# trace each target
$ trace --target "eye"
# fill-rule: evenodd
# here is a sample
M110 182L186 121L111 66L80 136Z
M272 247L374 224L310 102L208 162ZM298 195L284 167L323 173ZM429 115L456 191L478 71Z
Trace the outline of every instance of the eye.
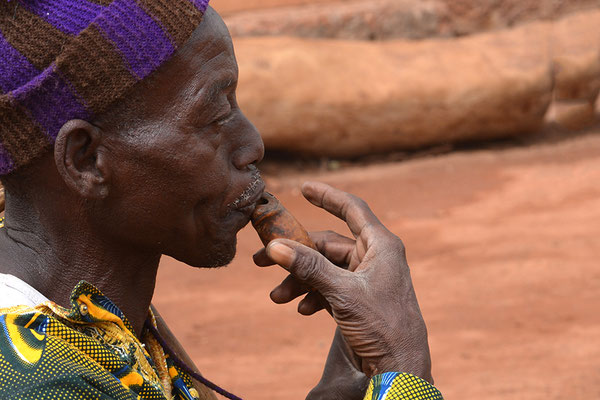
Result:
M226 113L214 120L212 124L219 126L225 125L231 119L233 115L233 113L231 109L229 109Z
M225 124L231 120L233 118L234 114L234 108L232 105L231 99L228 96L226 105L221 112L220 112L218 117L214 120L213 124L216 124L217 126L221 126Z

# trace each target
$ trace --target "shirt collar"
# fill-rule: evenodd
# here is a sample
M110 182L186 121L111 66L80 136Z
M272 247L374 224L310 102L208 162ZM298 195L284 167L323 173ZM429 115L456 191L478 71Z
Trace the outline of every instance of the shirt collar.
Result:
M72 292L70 297L71 309L54 310L74 323L87 323L110 322L114 323L127 330L133 335L134 329L121 310L107 297L98 289L93 285L86 281L81 280L75 287Z

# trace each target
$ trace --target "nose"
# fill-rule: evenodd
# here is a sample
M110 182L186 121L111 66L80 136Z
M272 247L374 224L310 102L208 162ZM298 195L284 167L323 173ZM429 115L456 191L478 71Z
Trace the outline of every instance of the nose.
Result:
M249 165L256 164L262 160L264 156L264 145L261 136L256 128L242 113L241 116L239 134L239 140L233 155L232 161L235 167L240 170L244 169Z

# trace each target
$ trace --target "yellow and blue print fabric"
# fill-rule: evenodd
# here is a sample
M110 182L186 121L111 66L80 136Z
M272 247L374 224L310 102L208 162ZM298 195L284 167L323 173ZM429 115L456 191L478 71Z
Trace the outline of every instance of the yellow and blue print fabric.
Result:
M364 400L443 400L441 393L433 386L426 381L413 375L405 373L394 373L390 372L373 377L368 388Z
M134 333L132 327L119 309L95 287L85 282L80 282L71 294L71 309L65 309L51 302L32 308L24 306L0 310L0 399L109 399L114 400L137 399L159 399L196 400L199 393L193 388L191 379L167 360L173 393L166 393L157 372L153 361Z

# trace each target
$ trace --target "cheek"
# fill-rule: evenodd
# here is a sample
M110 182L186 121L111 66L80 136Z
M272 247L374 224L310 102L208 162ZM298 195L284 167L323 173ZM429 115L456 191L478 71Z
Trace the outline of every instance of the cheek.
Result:
M184 228L186 236L197 236L202 240L219 236L224 222L229 212L227 205L229 196L231 192L231 173L224 155L215 152L208 154L204 153L195 155L191 164L188 159L173 163L165 172L165 177L169 179L170 186L164 191L171 200L172 218L180 223Z
M226 205L227 201L227 195L231 190L231 172L228 166L226 156L217 152L213 152L209 157L199 157L196 163L196 167L189 179L191 185L190 190L194 195L196 203L200 203L199 206L203 205L214 210L214 206L220 208Z
M227 204L231 202L232 184L232 172L226 147L219 144L218 136L181 134L163 130L163 136L141 143L135 143L126 150L122 147L112 154L113 176L111 194L106 209L120 225L118 235L141 241L148 245L160 243L163 248L172 250L190 245L206 247L221 240L231 241L229 232L235 230L236 222L231 222Z

